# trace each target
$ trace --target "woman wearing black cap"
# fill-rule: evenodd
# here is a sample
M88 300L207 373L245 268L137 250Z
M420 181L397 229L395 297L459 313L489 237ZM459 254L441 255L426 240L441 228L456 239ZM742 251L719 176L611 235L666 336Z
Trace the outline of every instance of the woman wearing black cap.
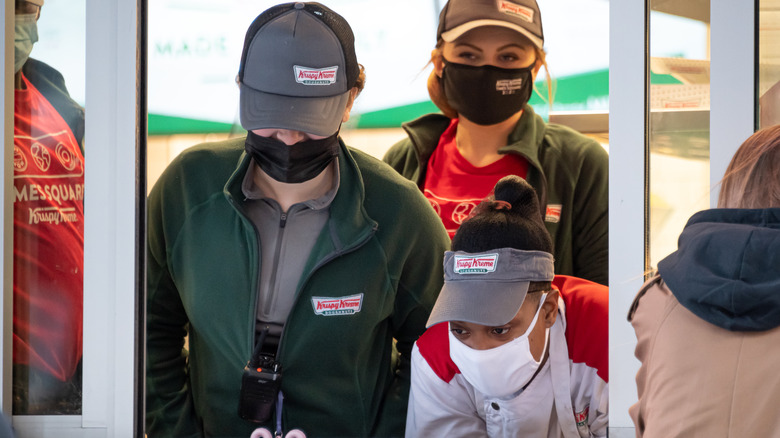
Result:
M445 114L431 114L403 125L409 137L393 146L383 159L404 176L416 182L438 213L451 236L476 204L487 195L498 180L505 175L518 175L528 180L538 193L546 226L552 237L556 272L586 278L603 284L607 283L608 245L608 157L603 148L596 142L566 127L545 123L528 104L536 75L545 61L541 17L536 0L450 0L441 12L436 47L432 53L433 71L428 81L428 90L432 100Z
M507 176L497 183L494 196L477 207L474 216L464 222L455 234L451 250L444 257L445 282L427 324L428 329L416 343L412 355L412 381L406 430L406 437L532 437L565 438L606 436L608 421L608 291L605 286L575 277L554 275L551 240L541 220L535 192L527 182L516 176Z

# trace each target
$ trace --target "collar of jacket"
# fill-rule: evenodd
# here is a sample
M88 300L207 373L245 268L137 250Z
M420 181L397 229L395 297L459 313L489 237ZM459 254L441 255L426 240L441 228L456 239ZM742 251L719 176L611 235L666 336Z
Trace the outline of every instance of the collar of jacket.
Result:
M535 113L532 107L526 104L522 115L508 139L509 144L499 149L499 153L515 153L521 155L536 169L542 169L538 158L539 150L544 138L546 125L543 119ZM402 124L409 137L421 163L427 163L436 147L438 146L441 135L449 125L451 119L441 114L436 113L425 115L412 121ZM419 173L424 176L424 171Z
M542 118L536 114L530 105L526 104L522 115L508 139L509 144L499 149L499 153L513 153L522 156L529 164L529 172L526 178L531 185L535 187L540 202L542 219L544 221L547 203L547 181L539 158L542 153L541 149L546 131L546 124ZM449 125L451 119L441 114L429 114L402 125L409 137L418 159L419 166L415 174L417 179L415 182L422 191L428 162L433 152L438 145L441 135Z
M321 260L333 253L340 254L360 245L374 233L378 226L377 222L372 219L364 209L365 189L361 172L351 154L341 138L339 138L340 147L339 160L340 185L335 197L330 206L330 216L325 226L329 233L322 233L315 244L313 257L309 258L310 262ZM231 204L240 209L245 198L241 190L241 184L251 161L249 156L244 151L239 158L237 166L225 185L223 191L226 198L235 200ZM235 140L243 145L245 141L243 137ZM307 271L313 266L307 266Z

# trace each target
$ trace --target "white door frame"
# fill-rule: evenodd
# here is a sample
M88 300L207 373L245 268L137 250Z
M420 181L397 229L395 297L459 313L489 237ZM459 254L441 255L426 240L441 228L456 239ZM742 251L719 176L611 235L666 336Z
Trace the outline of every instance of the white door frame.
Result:
M739 146L756 130L756 89L755 76L758 63L755 50L757 26L756 16L757 12L756 6L757 0L753 0L736 3L730 0L711 0L711 65L710 74L711 86L710 137L710 160L711 206L716 207L719 190L718 183L723 176L729 162Z
M645 0L610 1L610 99L609 226L610 230L609 257L610 311L609 321L610 367L610 421L609 434L613 437L634 437L633 425L626 411L636 398L634 378L639 365L633 356L635 341L632 328L626 319L628 309L644 278L645 260L645 151L647 122L646 111L647 81L647 55L645 51L646 19Z

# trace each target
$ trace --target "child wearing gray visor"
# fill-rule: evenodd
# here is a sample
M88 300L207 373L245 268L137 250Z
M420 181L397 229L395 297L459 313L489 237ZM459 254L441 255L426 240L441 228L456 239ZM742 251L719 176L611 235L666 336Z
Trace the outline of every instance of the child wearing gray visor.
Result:
M526 181L516 176L506 176L496 184L493 195L479 205L472 216L462 224L453 238L452 249L444 257L444 285L426 325L428 329L415 344L412 356L412 383L406 429L406 437L532 436L537 437L606 437L608 422L608 287L584 279L554 275L551 239L543 223L536 194Z

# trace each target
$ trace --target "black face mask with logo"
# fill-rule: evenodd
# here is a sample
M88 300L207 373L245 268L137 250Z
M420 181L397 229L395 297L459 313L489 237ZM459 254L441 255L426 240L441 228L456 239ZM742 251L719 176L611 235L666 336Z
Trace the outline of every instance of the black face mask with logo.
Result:
M478 66L472 66L445 61L441 79L447 99L451 107L457 111L459 115L479 125L493 125L506 120L521 110L530 98L533 88L533 71L535 63L528 67L516 69L507 69L488 65Z
M245 146L247 153L252 156L260 168L267 174L277 181L285 183L301 183L312 179L321 173L333 160L339 153L338 132L326 138L317 140L306 140L290 145L273 138L260 136L248 130Z

